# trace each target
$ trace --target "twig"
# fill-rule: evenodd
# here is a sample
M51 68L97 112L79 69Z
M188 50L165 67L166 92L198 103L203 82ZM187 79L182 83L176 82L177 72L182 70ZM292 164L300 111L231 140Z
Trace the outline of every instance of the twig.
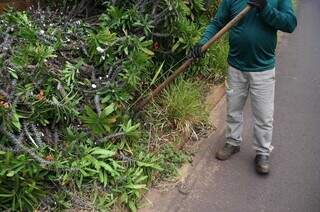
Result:
M42 166L46 166L54 163L54 162L46 160L37 155L32 149L30 149L22 144L22 142L25 138L25 134L22 131L18 137L18 138L14 135L2 127L0 129L1 133L2 133L10 139L14 144L18 146L21 151L28 153L30 157L34 159L35 161L39 162Z
M3 90L1 88L0 90L0 95L1 95L7 98L9 97L9 94Z
M43 141L42 142L41 134L35 125L36 124L31 124L31 128L35 136L35 139L38 145L42 147L46 146L45 145Z
M49 144L53 144L54 143L53 140L53 136L51 131L46 127L44 130L45 138L44 136L45 141Z
M155 0L153 3L152 16L154 16L160 3L160 0Z
M59 138L58 129L56 128L54 128L53 139L55 146L57 146L59 142Z
M15 78L13 81L12 79L11 86L10 84L7 88L7 93L9 93L8 100L9 103L11 103L15 96L16 90L17 81Z
M99 96L97 92L94 97L94 100L96 111L100 117L102 109L100 102L100 94ZM91 76L93 83L95 83L98 87L97 83L98 85L96 78L96 74L95 70L93 66L90 67L92 76Z
M1 144L0 145L0 150L7 152L14 152L14 149L11 149Z
M57 87L57 88L62 96L62 97L66 97L67 95L66 91L65 91L64 87L60 81L59 80Z
M163 38L164 37L168 37L172 36L172 34L166 33L159 33L155 32L151 34L155 37L158 37Z
M119 159L124 162L128 164L130 166L134 164L135 160L135 159L131 157L126 155L122 152L121 151L118 157L118 159Z
M28 127L29 129L29 124L25 123L23 125L23 129L25 134L28 138L34 145L36 148L40 148L39 147L34 140L31 135L31 132L30 134Z
M118 132L120 133L115 133L107 136L103 138L98 140L98 141L95 142L95 145L99 145L109 140L114 138L118 138L126 135L126 133L124 132Z

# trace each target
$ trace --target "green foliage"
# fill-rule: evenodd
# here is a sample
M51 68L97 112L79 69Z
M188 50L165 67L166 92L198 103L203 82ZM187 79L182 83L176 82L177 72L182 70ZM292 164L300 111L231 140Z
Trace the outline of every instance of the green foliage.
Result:
M187 153L182 150L180 150L172 144L167 144L169 145L164 145L162 149L161 150L161 154L162 158L161 159L161 163L162 167L167 167L161 171L161 174L163 178L170 178L175 176L178 174L177 169L179 167L184 163L188 162L191 160L191 156Z
M169 87L164 93L162 97L159 101L160 102L155 104L156 110L162 111L161 116L166 117L171 123L175 125L179 125L183 126L190 123L195 124L206 121L207 115L205 108L202 101L203 92L204 90L202 86L199 82L193 82L180 79L174 84Z
M83 157L78 161L73 162L72 166L79 169L80 173L75 181L80 189L84 179L84 178L88 178L91 180L96 180L106 186L109 184L110 179L121 176L117 169L125 169L120 165L111 157L116 154L112 150L97 148L88 148L86 153L84 157Z
M227 39L222 39L220 42L210 48L207 53L203 59L198 61L196 65L191 68L189 72L192 75L196 75L197 73L201 73L201 75L207 79L211 79L218 82L224 80L226 75L227 67L228 69L228 64L226 63L228 55L229 47L227 41Z
M34 210L37 205L40 201L46 194L46 187L45 183L47 180L48 171L47 171L42 168L37 164L33 162L25 155L20 155L17 157L11 153L7 153L0 151L0 194L0 210L6 210L11 209L14 211L22 211L26 210L30 211Z
M111 130L111 125L116 122L116 117L110 115L115 111L114 105L112 104L111 104L102 111L100 115L93 111L93 109L87 106L86 106L84 110L84 114L80 117L85 125L94 132L94 133L99 134L109 133Z
M123 205L136 212L139 199L157 172L167 177L174 173L177 167L189 159L186 153L174 145L164 143L159 149L150 147L148 142L160 134L206 122L206 115L201 99L203 91L201 84L187 80L179 80L166 91L150 110L154 122L146 123L147 120L137 119L132 107L138 98L165 79L171 72L169 68L185 57L190 48L199 38L210 15L203 0L171 0L147 1L140 4L130 0L114 2L108 1L95 1L89 2L107 9L93 22L75 19L82 14L62 15L54 10L26 12L10 11L1 15L0 30L0 117L1 123L0 148L0 209L18 211L26 210L31 211L41 208L47 199L53 199L55 209L60 210L75 207L80 200L92 210L109 210L117 204ZM224 72L227 46L223 43L208 52L208 56L189 72L189 76L201 75L210 78L220 78ZM168 126L166 130L149 135L154 129L145 127L149 124ZM79 1L60 1L61 5L72 5Z

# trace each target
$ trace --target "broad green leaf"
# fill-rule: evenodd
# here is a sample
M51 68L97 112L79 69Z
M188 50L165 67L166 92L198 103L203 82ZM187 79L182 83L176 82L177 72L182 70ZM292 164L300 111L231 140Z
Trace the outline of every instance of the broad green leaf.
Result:
M115 161L111 159L112 163L112 166L117 169L125 169L123 166L119 165L120 164Z
M23 117L14 112L12 115L12 123L19 131L21 128L21 124L19 119Z
M99 158L106 158L111 157L115 155L115 152L105 149L97 148L96 148L90 153L93 154L100 155Z
M104 178L103 171L100 171L99 174L99 179L101 183L104 183Z
M127 46L124 50L125 54L128 55L129 53L128 52L128 48Z
M148 177L149 176L145 175L143 176L142 176L136 180L134 181L137 183L139 183L145 181Z
M153 56L154 56L154 52L146 48L141 48L142 51L148 55Z
M15 195L13 194L0 194L0 197L13 197Z
M82 174L82 175L86 177L90 175L87 173L82 169L80 169L80 171Z
M159 166L160 165L150 163L140 162L138 160L137 164L138 166L143 167L148 167L153 168L157 170L161 171L164 169Z
M18 75L17 75L15 70L9 67L8 66L8 70L10 74L13 78L18 79Z
M132 212L136 212L137 210L135 203L133 201L129 201L128 206L131 211Z
M155 75L152 80L151 85L152 85L156 82L156 78L157 79L159 75L162 70L163 66L165 62L164 61L158 69Z
M14 171L10 171L9 174L8 172L6 176L11 177L15 175L15 172Z
M180 46L180 42L178 41L172 48L172 52L175 52L178 47Z
M105 163L106 162L100 161L100 163L101 167L102 167L113 176L119 175L119 173L113 169L110 165Z
M114 113L115 107L114 109L114 104L112 104L110 105L103 110L103 114L106 116L110 115L113 111Z
M145 189L146 187L146 185L144 184L139 184L133 185L135 184L130 184L125 186L126 188L135 189Z
M93 173L99 173L99 171L94 169L89 168L85 168L86 171L89 171Z

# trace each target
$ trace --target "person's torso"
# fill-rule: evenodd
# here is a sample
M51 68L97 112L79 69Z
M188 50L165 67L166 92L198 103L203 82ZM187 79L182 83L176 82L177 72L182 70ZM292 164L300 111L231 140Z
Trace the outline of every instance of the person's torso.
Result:
M247 69L246 71L259 71L270 68L275 62L275 52L277 41L277 30L268 25L262 18L257 10L258 9L253 8L238 24L231 29L229 36L230 49L229 58L229 62L236 63L237 68ZM230 9L229 11L230 19L232 19L238 15L247 5L247 0L230 0ZM277 8L278 0L268 0L269 4L273 7Z

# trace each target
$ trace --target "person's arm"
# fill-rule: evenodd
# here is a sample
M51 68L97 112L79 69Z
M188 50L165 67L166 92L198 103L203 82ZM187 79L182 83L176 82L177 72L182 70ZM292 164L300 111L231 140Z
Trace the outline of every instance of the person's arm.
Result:
M289 33L293 32L297 25L297 20L293 9L291 0L279 0L278 4L278 8L276 8L272 7L268 2L265 7L260 13L261 16L265 22L266 23L272 27L273 27L278 30L280 30L284 32L289 32Z
M206 43L220 30L230 21L229 8L230 10L229 0L222 0L222 1L219 7L215 16L210 22L202 38L199 43L202 44L202 45Z

